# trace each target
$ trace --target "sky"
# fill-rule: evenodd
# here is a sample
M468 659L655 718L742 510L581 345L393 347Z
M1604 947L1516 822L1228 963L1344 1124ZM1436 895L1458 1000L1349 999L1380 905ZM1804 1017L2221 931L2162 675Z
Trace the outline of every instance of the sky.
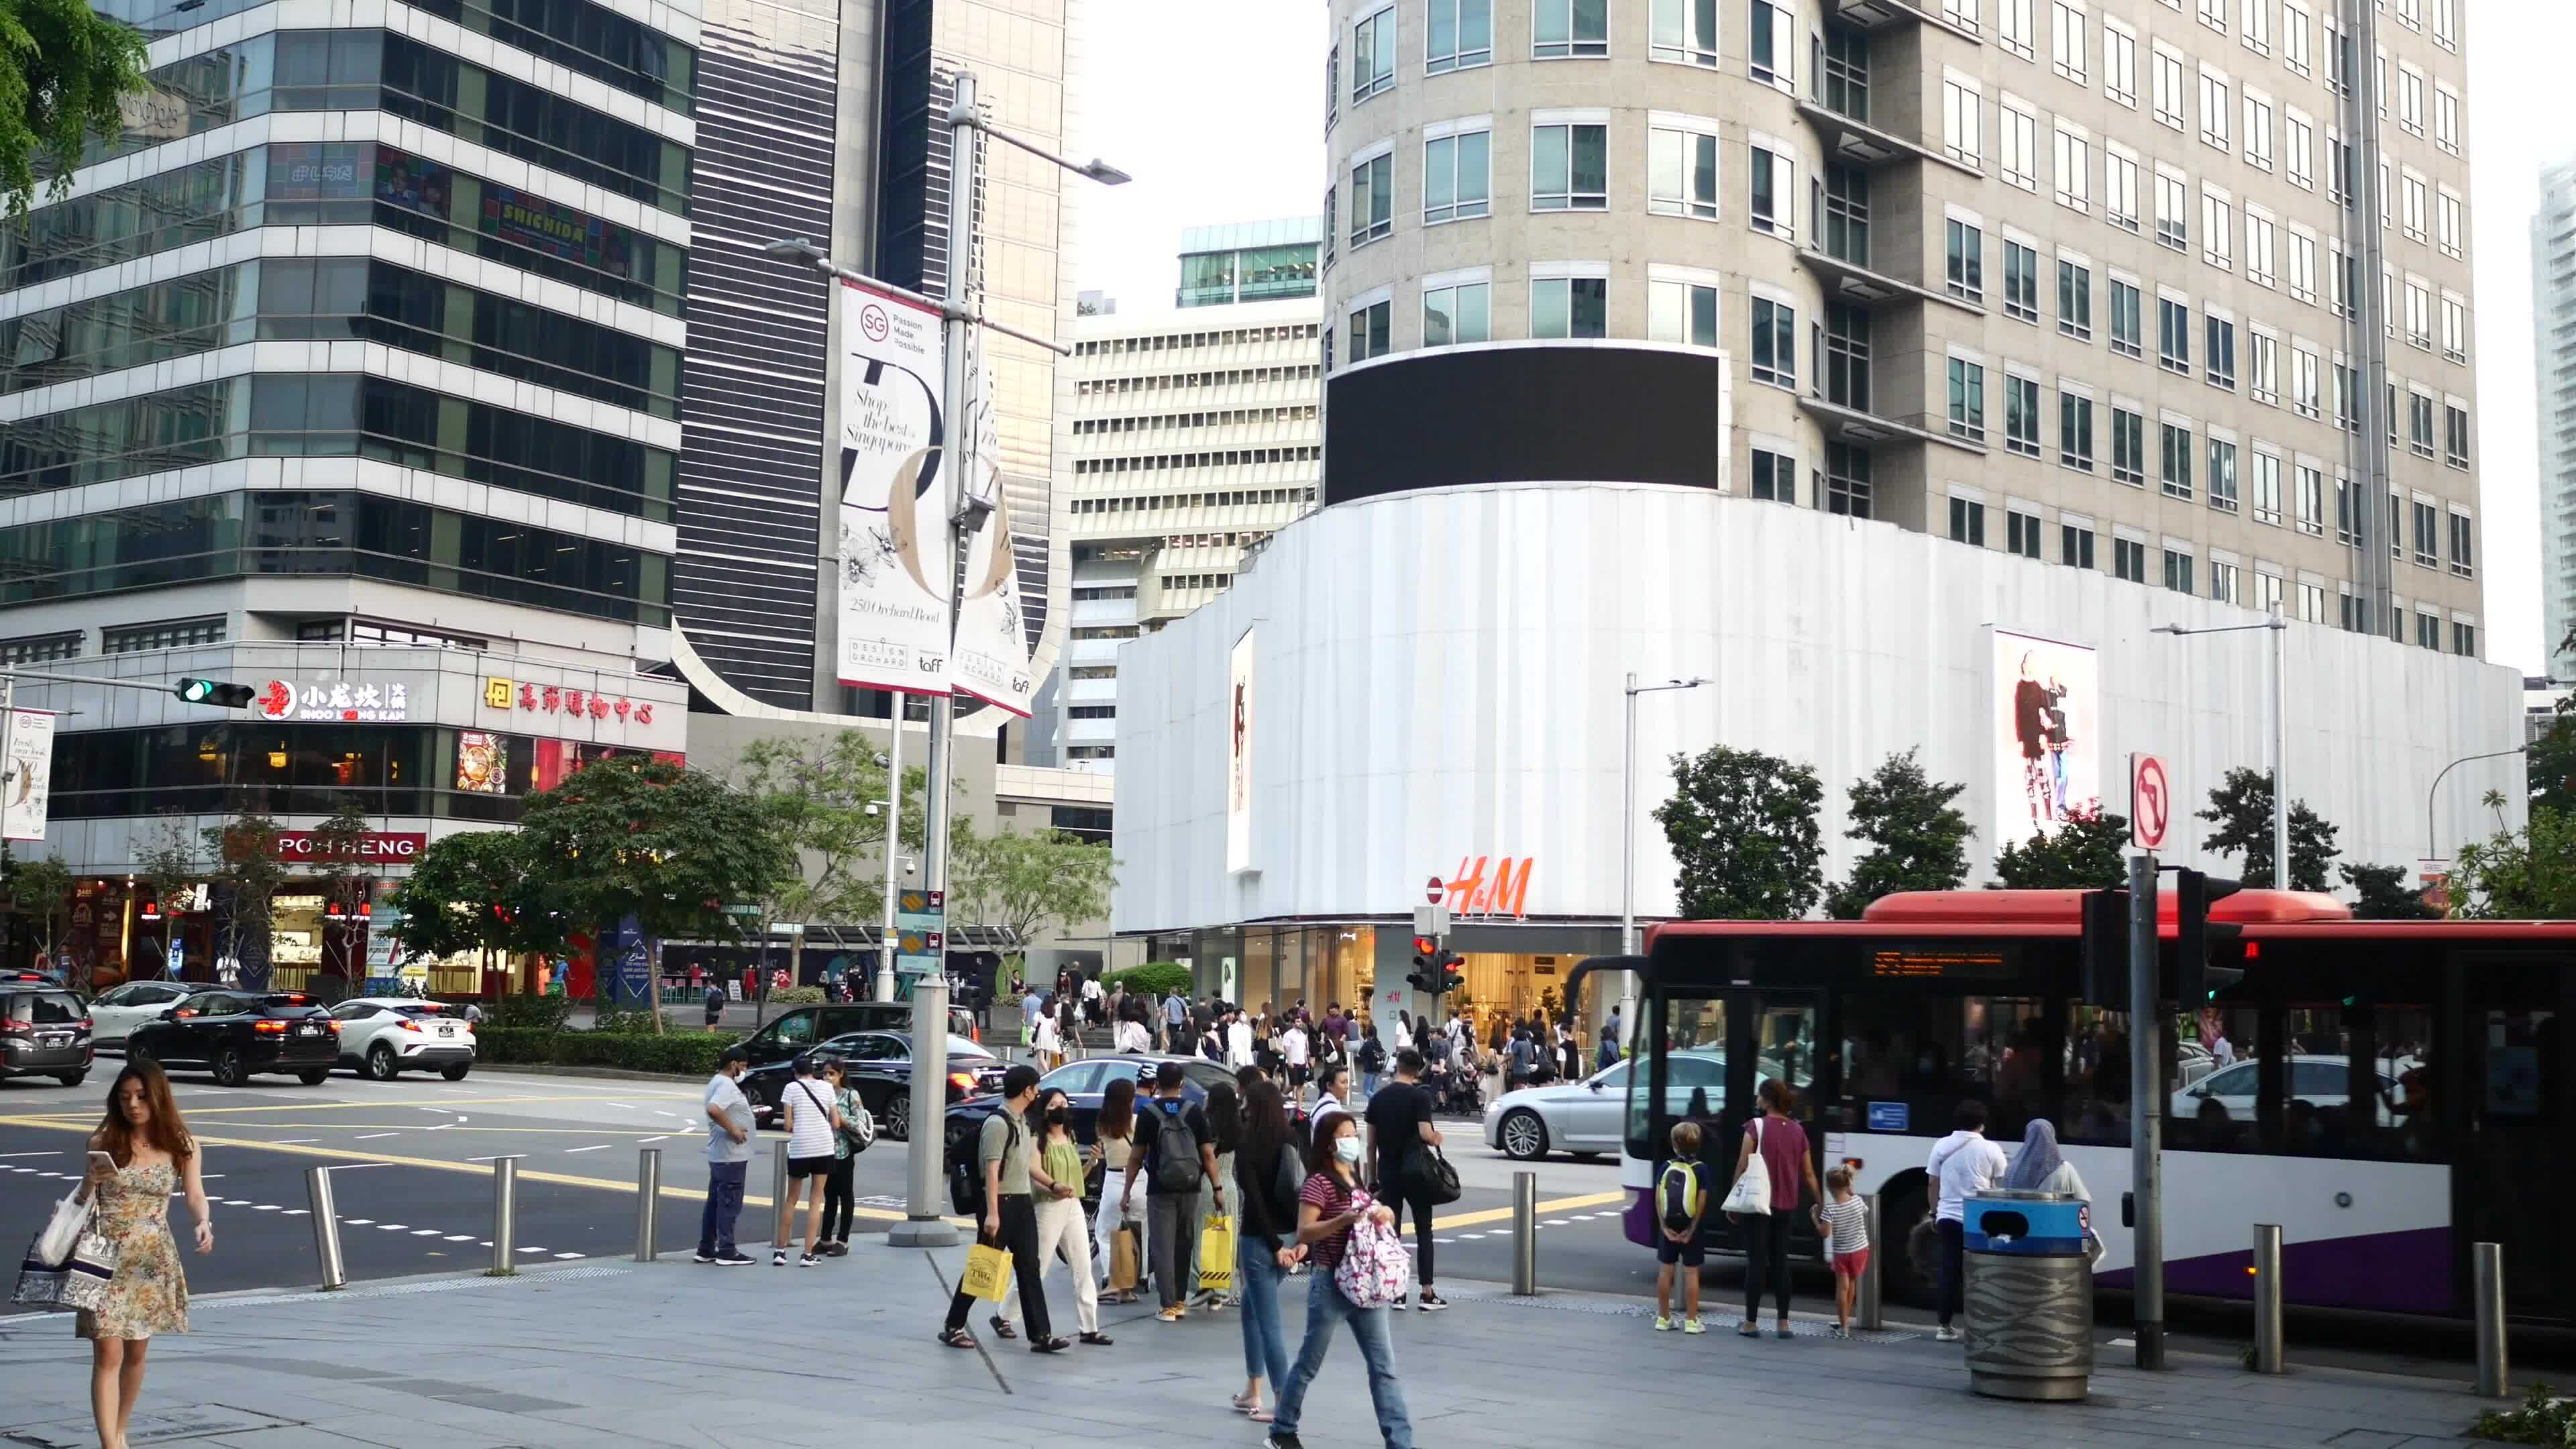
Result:
M1098 154L1137 178L1121 188L1081 187L1071 259L1075 289L1107 291L1123 313L1170 310L1180 231L1194 225L1320 213L1325 160L1320 122L1327 12L1313 0L1093 0L1078 10L1079 115L1069 145L1078 158ZM2469 64L2467 99L2482 529L2483 628L2487 658L2536 673L2543 665L2529 223L2542 167L2576 155L2552 98L2566 79L2564 58L2576 52L2576 5L2566 0L2472 0L2462 5Z

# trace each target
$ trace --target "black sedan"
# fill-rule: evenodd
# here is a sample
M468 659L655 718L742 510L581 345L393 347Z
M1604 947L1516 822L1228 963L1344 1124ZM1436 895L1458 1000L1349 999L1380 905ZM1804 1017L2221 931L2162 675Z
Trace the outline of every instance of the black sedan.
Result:
M315 999L300 993L270 993L213 989L192 994L156 1019L137 1026L126 1037L128 1061L156 1061L166 1066L205 1066L221 1086L241 1086L255 1073L294 1074L306 1085L321 1085L339 1059L338 1025Z
M894 1141L907 1140L911 1116L911 1034L888 1031L850 1032L817 1044L807 1054L819 1060L839 1060L845 1065L851 1087L885 1136ZM962 1036L950 1034L947 1045L947 1101L953 1105L998 1093L1006 1067L988 1051ZM781 1099L796 1075L793 1059L763 1064L746 1070L739 1082L762 1127L777 1121Z
M1063 1091L1068 1098L1069 1122L1076 1139L1087 1146L1096 1140L1096 1120L1110 1082L1123 1075L1137 1082L1139 1099L1152 1095L1152 1083L1163 1061L1178 1061L1184 1066L1183 1099L1192 1104L1204 1104L1208 1089L1221 1082L1231 1084L1234 1074L1222 1064L1196 1057L1120 1054L1076 1060L1045 1074L1040 1081L1040 1097L1050 1089ZM945 1128L946 1154L953 1198L960 1195L958 1165L971 1155L985 1120L1002 1106L999 1094L951 1104ZM1095 1168L1086 1185L1086 1201L1096 1201L1100 1176Z

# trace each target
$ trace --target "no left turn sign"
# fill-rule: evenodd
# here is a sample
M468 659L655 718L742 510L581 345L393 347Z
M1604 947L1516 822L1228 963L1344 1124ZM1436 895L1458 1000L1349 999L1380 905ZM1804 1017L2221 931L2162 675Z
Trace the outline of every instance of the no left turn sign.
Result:
M2161 757L2137 752L2131 756L2131 808L2132 842L2135 847L2151 852L2163 849L2168 836L2172 801L2167 766Z

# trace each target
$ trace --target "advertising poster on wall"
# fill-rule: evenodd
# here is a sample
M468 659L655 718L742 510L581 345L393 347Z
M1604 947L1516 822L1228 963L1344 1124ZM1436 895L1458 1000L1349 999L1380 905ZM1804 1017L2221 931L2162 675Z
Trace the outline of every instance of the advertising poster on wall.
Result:
M1994 762L1994 813L1988 842L1994 848L2051 833L2070 819L2100 811L2102 804L2100 696L2096 652L2089 647L1998 630L1992 633L1992 655L1990 736Z
M976 359L969 384L975 441L969 485L976 495L994 501L994 511L968 541L952 674L956 688L1023 718L1030 716L1035 674L1025 622L1027 616L1009 508L1002 496L998 464L1000 449L997 424L981 358Z
M497 794L506 793L509 771L508 742L504 736L482 731L459 731L455 788L464 792Z
M943 693L949 685L947 588L940 569L947 491L941 467L943 343L938 313L847 282L838 289L835 325L844 352L840 436L838 679L846 685L912 692Z
M1236 872L1252 869L1252 787L1251 772L1254 720L1254 631L1249 629L1234 643L1231 656L1231 685L1229 693L1227 776L1227 869Z
M6 764L5 805L0 807L0 835L10 840L39 841L45 838L48 824L51 762L56 720L51 712L12 709L5 718L5 755Z

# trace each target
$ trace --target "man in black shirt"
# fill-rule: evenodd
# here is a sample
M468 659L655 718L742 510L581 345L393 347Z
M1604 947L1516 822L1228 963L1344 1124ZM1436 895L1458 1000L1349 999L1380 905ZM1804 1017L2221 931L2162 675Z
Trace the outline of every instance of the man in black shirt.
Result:
M1128 1209L1137 1178L1146 1180L1149 1203L1148 1241L1161 1306L1158 1317L1166 1323L1185 1317L1187 1300L1196 1286L1195 1259L1201 1183L1212 1186L1214 1211L1224 1212L1223 1184L1218 1181L1212 1128L1202 1107L1183 1100L1184 1074L1181 1062L1167 1060L1158 1067L1155 1096L1137 1107L1136 1150L1145 1153L1143 1168L1130 1174L1122 1194L1122 1216Z
M1392 1209L1399 1234L1407 1208L1412 1211L1417 1237L1416 1268L1422 1291L1415 1305L1423 1312L1437 1312L1448 1306L1434 1291L1432 1206L1416 1167L1416 1159L1427 1157L1427 1148L1442 1144L1443 1136L1433 1125L1434 1103L1428 1090L1419 1084L1426 1064L1420 1051L1409 1046L1395 1055L1395 1078L1370 1098L1365 1114L1377 1170L1377 1198Z

